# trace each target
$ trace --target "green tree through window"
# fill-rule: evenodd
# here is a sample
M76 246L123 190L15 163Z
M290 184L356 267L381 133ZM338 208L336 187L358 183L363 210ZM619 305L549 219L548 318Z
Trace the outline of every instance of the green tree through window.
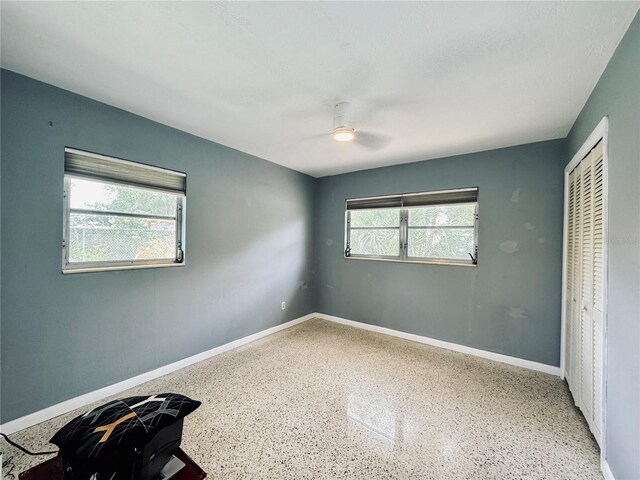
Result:
M473 187L463 189L348 199L346 203L346 245L345 256L350 257L376 258L409 261L467 264L477 264L477 207L478 189Z
M69 253L71 262L97 262L127 260L169 259L175 257L177 195L140 188L105 183L81 179L71 179L70 200L72 208L82 209L83 213L70 213L70 244ZM109 212L132 215L108 215ZM84 213L90 210L97 213ZM85 194L92 191L95 195Z

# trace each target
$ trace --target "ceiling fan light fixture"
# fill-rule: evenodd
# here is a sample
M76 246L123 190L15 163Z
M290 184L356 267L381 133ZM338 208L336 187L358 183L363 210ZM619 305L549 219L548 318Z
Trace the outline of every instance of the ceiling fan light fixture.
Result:
M342 127L340 128L336 128L333 133L333 138L337 141L341 142L345 142L353 140L355 135L354 132L354 128Z

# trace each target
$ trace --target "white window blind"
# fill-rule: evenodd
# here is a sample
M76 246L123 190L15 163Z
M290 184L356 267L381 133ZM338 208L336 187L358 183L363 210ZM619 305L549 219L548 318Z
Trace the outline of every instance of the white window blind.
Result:
M102 155L65 148L65 174L82 177L141 187L146 187L175 193L186 194L186 174L179 172L120 159L108 157Z
M346 206L347 210L390 208L398 208L414 206L440 205L445 204L470 203L478 202L478 187L430 192L412 193L384 196L363 198L347 199Z

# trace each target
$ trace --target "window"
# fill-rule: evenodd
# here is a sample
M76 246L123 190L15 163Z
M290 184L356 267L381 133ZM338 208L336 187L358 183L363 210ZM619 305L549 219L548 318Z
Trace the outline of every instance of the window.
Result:
M477 265L477 247L478 191L477 187L464 189L352 199L346 200L346 235L345 258L365 258L414 262Z
M175 266L184 264L184 221L186 201L186 174L68 148L65 151L63 258L63 272L67 273L161 266Z

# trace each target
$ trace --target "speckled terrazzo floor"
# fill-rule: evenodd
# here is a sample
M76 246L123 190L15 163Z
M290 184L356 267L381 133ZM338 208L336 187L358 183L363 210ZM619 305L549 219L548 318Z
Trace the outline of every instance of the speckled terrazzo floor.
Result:
M123 396L171 391L183 393L204 403L185 422L183 449L208 472L209 478L328 479L599 479L599 451L585 423L573 405L564 382L552 376L315 319L119 394ZM89 408L84 408L12 435L13 439L34 450L51 449L47 441L60 426ZM5 466L4 479L8 479L44 459L24 456L0 441L6 459L13 463L13 476Z

